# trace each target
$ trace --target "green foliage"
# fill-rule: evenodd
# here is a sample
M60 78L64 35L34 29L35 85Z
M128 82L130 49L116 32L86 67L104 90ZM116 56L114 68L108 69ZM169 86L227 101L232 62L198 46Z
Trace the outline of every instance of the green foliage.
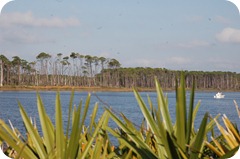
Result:
M37 104L40 122L41 127L43 136L40 136L39 132L35 125L28 116L22 105L19 103L20 114L21 114L25 128L26 126L27 137L23 139L23 136L17 129L12 127L12 129L5 123L1 119L0 124L0 137L1 143L6 142L9 146L8 150L5 153L12 157L17 158L20 156L25 159L46 158L52 159L79 158L90 158L94 156L103 154L108 155L112 153L109 150L107 154L107 146L111 144L108 139L103 138L107 135L102 129L106 127L108 119L108 115L105 111L97 123L95 121L98 106L96 105L92 113L93 115L91 119L90 118L92 125L91 129L87 129L84 125L88 111L88 109L90 102L90 93L87 98L83 113L81 111L82 103L81 101L77 109L76 106L72 111L73 92L69 105L69 112L68 125L72 119L71 132L68 136L70 126L67 126L66 135L64 133L61 105L60 96L59 91L56 95L56 99L55 110L56 114L55 119L55 126L52 122L46 112L40 96L41 95L37 94Z
M214 152L212 153L219 157L225 159L223 158L228 158L232 156L236 153L239 148L240 142L240 135L238 130L236 126L228 119L226 115L223 115L222 118L223 124L224 122L224 128L215 118L214 121L216 123L217 127L221 134L219 135L221 136L214 137L216 138L212 137L211 136L212 142L210 142L206 141L206 149L209 149ZM237 105L236 101L235 104Z
M128 120L122 115L125 122L124 123L114 114L108 108L107 110L114 121L119 127L121 131L115 132L110 131L115 137L119 139L119 143L121 143L121 147L128 145L129 149L128 152L132 151L139 155L143 158L167 158L171 159L182 158L200 158L202 153L202 148L206 137L208 125L207 122L208 117L208 113L206 113L203 119L199 130L195 131L193 123L196 115L196 110L194 111L193 107L194 99L194 87L192 91L190 98L189 110L187 113L186 94L185 87L184 74L181 74L180 86L176 85L176 121L173 125L168 106L168 99L164 95L159 83L156 78L155 80L157 96L157 108L153 107L152 102L150 98L148 98L150 108L149 110L147 106L138 92L134 88L134 93L136 98L145 120L146 120L145 128L143 123L139 131L132 125L135 125ZM198 109L198 105L197 107L195 109ZM121 134L125 134L124 136Z
M74 92L72 92L69 104L68 120L66 130L64 130L60 95L57 91L55 103L55 126L45 111L43 103L39 94L37 92L37 105L42 135L40 135L35 123L29 117L20 102L18 103L21 116L26 129L27 134L25 138L11 123L11 129L4 121L0 120L0 144L7 143L9 146L5 152L8 156L16 158L33 159L41 158L52 159L67 159L98 158L102 159L115 158L150 159L194 159L217 156L220 157L229 157L235 153L240 142L240 136L238 130L225 115L223 118L226 130L218 123L217 119L219 115L212 119L208 123L209 113L205 114L201 122L199 129L195 130L194 123L197 112L200 106L200 101L194 108L194 86L192 89L188 106L186 102L185 77L182 72L180 80L176 80L176 121L174 122L171 118L169 110L168 99L164 94L156 77L155 80L157 97L157 106L154 106L150 97L148 97L148 107L147 105L136 89L132 89L140 109L144 117L142 124L139 126L132 122L122 113L121 118L114 113L110 108L106 107L104 112L96 123L96 119L98 108L98 103L96 103L93 109L88 128L84 125L87 118L91 97L90 93L87 97L83 107L80 100L78 107L73 107ZM211 142L207 142L207 133L211 131L214 136L214 129L215 123L221 132L221 137L213 138ZM107 125L110 119L117 124L118 129L113 129ZM117 147L112 146L109 133L118 141Z

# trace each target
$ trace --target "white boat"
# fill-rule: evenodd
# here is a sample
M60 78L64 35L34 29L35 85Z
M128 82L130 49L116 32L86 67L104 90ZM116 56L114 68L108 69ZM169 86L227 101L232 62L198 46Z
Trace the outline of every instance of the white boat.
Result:
M214 97L214 98L219 99L224 98L225 95L222 94L222 92L218 92Z

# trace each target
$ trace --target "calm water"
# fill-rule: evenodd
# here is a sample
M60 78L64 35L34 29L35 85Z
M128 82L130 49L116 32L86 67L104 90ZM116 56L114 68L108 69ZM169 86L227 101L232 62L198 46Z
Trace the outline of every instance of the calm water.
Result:
M6 121L11 120L14 126L21 130L19 131L24 131L22 122L18 107L17 100L23 105L29 116L34 117L38 120L38 115L36 101L36 92L34 91L27 92L23 91L0 91L0 118ZM133 92L97 92L96 95L94 93L92 94L89 112L87 119L90 119L90 115L95 104L97 102L99 103L99 107L98 114L101 115L104 110L104 104L98 100L97 95L100 99L106 103L108 103L115 112L121 112L136 124L140 124L142 120L142 115L139 108L134 96ZM207 110L213 116L217 115L218 113L225 114L234 122L238 124L238 128L240 126L238 117L233 100L236 100L240 106L240 92L225 92L225 99L214 99L215 92L196 92L195 103L201 100L201 105L198 112L196 121L196 125L198 125ZM53 122L54 121L55 111L55 100L56 92L52 91L45 91L40 93L46 110ZM69 101L71 92L63 91L61 94L61 99L63 114L64 122L65 124L67 119L68 105ZM175 119L175 92L164 92L168 95L169 103L169 109L174 123ZM83 104L89 92L75 92L74 100L74 104L78 105L80 100L83 100ZM147 103L147 95L150 96L155 106L156 106L156 94L153 92L142 92L141 95ZM109 126L115 127L112 122ZM189 93L186 97L189 98Z

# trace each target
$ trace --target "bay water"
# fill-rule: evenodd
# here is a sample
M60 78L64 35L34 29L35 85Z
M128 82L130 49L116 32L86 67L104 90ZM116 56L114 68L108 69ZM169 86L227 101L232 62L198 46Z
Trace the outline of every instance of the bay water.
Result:
M99 105L98 114L97 118L99 118L104 111L104 107L110 107L117 115L122 113L128 118L136 125L140 125L143 119L143 117L137 102L134 96L133 92L96 92L91 94L91 100L89 108L89 112L86 121L87 126L93 109L96 103L100 104ZM39 122L36 99L36 91L0 91L0 119L3 119L7 124L9 119L14 126L24 133L25 131L19 111L18 102L22 104L28 115L29 116L36 119L38 126ZM226 98L220 99L214 99L215 92L211 92L195 91L195 106L200 100L201 102L200 106L195 122L195 128L199 128L200 123L205 113L208 112L213 117L220 113L221 114L226 114L229 119L234 123L236 123L239 129L240 125L239 119L233 100L235 100L240 106L240 92L224 92ZM55 118L55 107L56 91L39 91L44 104L46 111L53 122L54 122ZM71 93L70 91L62 91L60 92L63 117L63 122L66 126L68 117L68 109ZM169 105L169 109L173 123L175 123L176 100L174 91L163 92L168 97ZM81 100L83 101L83 108L87 97L90 92L81 92L75 91L74 100L74 105L78 106ZM147 105L148 105L147 96L151 98L153 105L157 107L157 96L155 92L140 92L141 95ZM117 126L110 120L109 126L116 128ZM187 92L187 105L189 102L190 94L191 93Z

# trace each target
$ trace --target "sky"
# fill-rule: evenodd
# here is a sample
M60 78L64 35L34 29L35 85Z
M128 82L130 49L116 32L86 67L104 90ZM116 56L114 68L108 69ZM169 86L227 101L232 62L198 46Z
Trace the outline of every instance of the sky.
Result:
M0 54L3 54L11 60L13 56L17 56L30 62L36 61L36 56L43 51L55 57L59 52L67 56L74 52L85 55L98 56L103 56L109 58L115 58L120 62L122 67L141 67L164 68L175 70L204 71L228 71L240 73L240 16L237 7L233 4L225 0L186 0L182 1L176 0L14 0L6 5L2 10L0 17Z

